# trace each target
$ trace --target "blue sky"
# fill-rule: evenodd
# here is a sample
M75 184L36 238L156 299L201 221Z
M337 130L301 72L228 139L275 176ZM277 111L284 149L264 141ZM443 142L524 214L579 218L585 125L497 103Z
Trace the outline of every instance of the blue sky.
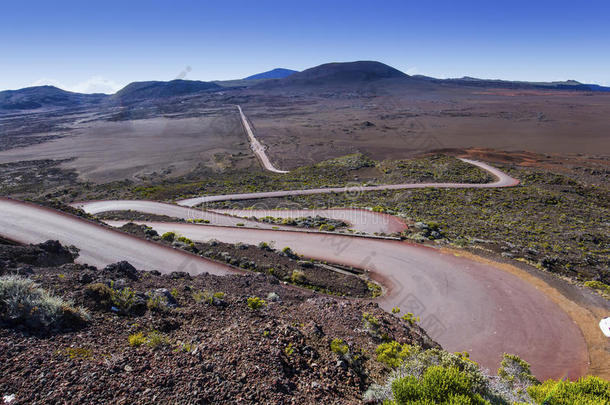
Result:
M514 80L548 81L569 79L610 85L610 1L492 1L357 1L330 0L322 1L166 1L31 1L0 3L0 90L50 83L69 90L111 92L132 81L173 79L186 72L186 79L200 80L233 79L278 67L300 70L330 61L378 60L408 73L444 77L468 76Z

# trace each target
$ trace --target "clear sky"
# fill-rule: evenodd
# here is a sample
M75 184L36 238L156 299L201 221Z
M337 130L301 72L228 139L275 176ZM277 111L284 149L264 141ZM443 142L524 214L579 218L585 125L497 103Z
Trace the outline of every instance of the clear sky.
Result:
M259 0L189 1L122 0L36 1L3 1L0 5L0 89L14 89L36 84L54 84L67 90L112 92L132 81L173 79L179 77L196 80L235 79L277 67L299 70L332 61L379 60L410 74L423 74L441 78L467 76L516 80L545 81L573 79L584 82L610 85L610 1L519 0L453 1L336 0L276 1Z

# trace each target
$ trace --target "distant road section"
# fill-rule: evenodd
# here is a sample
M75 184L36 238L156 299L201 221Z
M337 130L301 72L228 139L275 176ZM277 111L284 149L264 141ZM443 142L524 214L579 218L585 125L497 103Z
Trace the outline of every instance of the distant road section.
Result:
M242 123L247 134L249 139L251 148L255 154L259 159L264 168L269 171L277 173L288 173L288 171L279 170L273 166L268 157L265 151L264 147L255 137L252 129L247 119L240 106L238 104L237 107L241 117Z
M234 200L243 200L316 194L349 192L356 193L371 191L396 190L423 188L486 188L509 187L519 185L519 180L512 177L498 169L485 163L460 157L460 160L474 165L490 173L498 179L494 182L490 183L415 183L368 186L336 187L298 190L277 191L253 193L233 194L210 196L203 196L177 201L177 204L184 206L191 207L204 203L210 202Z

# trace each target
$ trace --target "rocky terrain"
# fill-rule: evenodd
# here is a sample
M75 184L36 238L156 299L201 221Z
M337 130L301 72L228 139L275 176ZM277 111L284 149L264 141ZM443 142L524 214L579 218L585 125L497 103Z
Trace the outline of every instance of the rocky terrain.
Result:
M427 348L438 347L417 325L392 316L367 301L339 299L285 286L272 275L254 275L219 277L208 275L192 277L187 274L138 271L125 262L99 269L71 263L74 253L53 242L35 246L0 245L1 275L16 274L31 278L41 287L88 310L89 318L84 324L69 325L58 330L33 330L24 325L2 325L0 329L0 395L14 397L14 403L148 403L157 402L198 403L359 403L365 390L375 381L382 382L387 369L375 356L375 349L381 342L394 340Z

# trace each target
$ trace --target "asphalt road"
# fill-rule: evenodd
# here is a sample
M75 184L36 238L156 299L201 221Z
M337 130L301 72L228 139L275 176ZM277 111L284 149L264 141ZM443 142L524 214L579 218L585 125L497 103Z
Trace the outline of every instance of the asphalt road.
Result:
M164 272L184 269L187 265L190 272L194 274L205 272L219 275L238 272L222 264L189 254L183 251L161 246L116 230L110 229L74 216L31 204L0 197L0 236L21 243L40 243L50 239L58 240L65 245L74 245L80 249L78 262L101 267L123 260L127 260L138 269L157 270Z
M440 252L436 249L406 242L339 235L256 229L231 228L179 223L145 222L159 233L174 231L193 240L205 241L213 239L229 243L257 244L261 242L271 243L277 250L288 246L294 251L307 257L368 269L374 278L387 289L378 302L386 311L398 306L403 313L412 312L421 317L421 326L448 351L468 351L473 359L494 372L498 368L503 352L517 354L531 363L534 374L540 378L579 377L587 371L587 349L581 331L568 315L537 289L518 277L492 266ZM125 223L110 221L111 226Z

